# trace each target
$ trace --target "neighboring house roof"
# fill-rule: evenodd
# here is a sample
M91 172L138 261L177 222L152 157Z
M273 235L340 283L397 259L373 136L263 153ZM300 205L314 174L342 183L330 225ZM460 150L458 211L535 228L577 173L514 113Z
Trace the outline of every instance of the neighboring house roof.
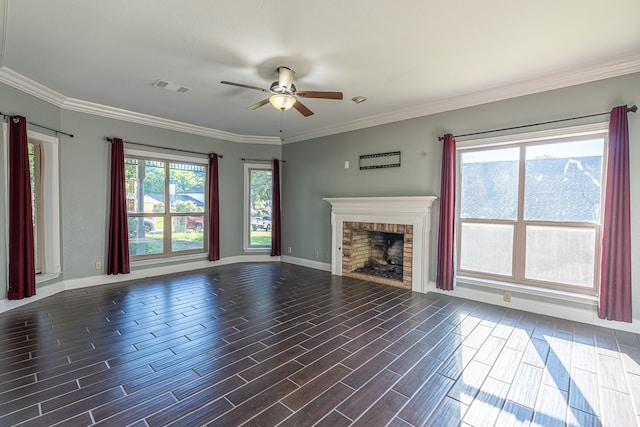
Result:
M545 159L535 159L526 161L525 220L580 221L598 221L600 217L600 206L602 157L585 157ZM462 172L461 217L472 218L515 219L517 214L518 168L518 161L463 163Z
M150 203L157 204L164 203L164 201L151 196L152 195L145 195L144 198L144 203Z
M194 203L198 207L204 207L205 202L205 198L204 193L188 193L186 194L177 194L173 196L173 201L185 201ZM160 203L165 203L165 194L150 194L149 196L156 200Z
M188 197L192 199L197 206L204 206L205 200L205 194L203 193L190 193L186 194L183 194L184 197Z

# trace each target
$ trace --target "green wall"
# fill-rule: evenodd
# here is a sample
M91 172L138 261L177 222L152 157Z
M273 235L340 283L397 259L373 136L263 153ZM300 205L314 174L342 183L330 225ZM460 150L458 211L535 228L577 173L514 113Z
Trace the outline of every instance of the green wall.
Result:
M299 259L329 263L331 248L330 206L322 197L371 196L438 195L441 157L438 136L448 132L458 134L607 111L616 105L640 103L640 73L512 99L280 146L257 144L242 144L121 121L62 109L4 84L0 84L0 111L6 114L23 114L30 121L73 133L75 138L61 136L60 151L62 274L58 281L96 276L95 261L106 262L106 240L108 195L109 145L103 141L105 136L116 136L131 141L204 152L215 151L225 156L220 162L221 222L221 249L223 257L242 255L243 169L240 157L261 158L283 157L282 175L283 253ZM636 165L640 163L640 114L629 114L631 164L632 258L634 283L638 284L640 269L640 188L634 185L640 178ZM358 160L359 155L401 150L403 166L396 168L359 171ZM0 257L6 259L6 217L4 209L0 209ZM436 233L437 213L433 221L431 249L433 266ZM6 183L0 173L0 200L5 200ZM601 121L607 118L596 118L570 123L579 124ZM634 313L640 313L640 298L634 298ZM6 278L6 264L0 262L0 277ZM435 271L431 267L430 280L434 281ZM350 168L344 169L345 160L350 162ZM635 284L635 295L640 291Z
M74 134L74 138L60 136L60 204L61 208L62 274L57 280L43 285L60 281L94 276L101 273L95 270L96 260L106 264L108 218L110 145L103 139L107 136L116 136L129 141L201 152L217 152L225 157L219 161L220 185L221 233L221 254L223 258L244 254L242 245L243 231L242 215L243 209L243 157L268 159L281 156L281 149L279 145L237 143L106 118L62 109L0 83L0 111L6 114L22 114L30 121ZM5 215L4 209L0 209L0 221L3 225L0 235L0 257L6 259L7 234L5 230L8 219ZM5 263L0 263L0 274L4 283L7 274ZM0 180L0 200L5 200L5 183ZM145 147L124 144L126 148L141 149ZM31 127L37 132L50 133L39 128Z
M292 256L330 264L331 240L330 205L321 198L328 197L439 195L441 159L441 144L437 138L445 133L462 134L609 111L613 106L640 103L640 73L625 76L423 117L285 145L282 152L287 165L283 172L283 250L292 247ZM636 294L640 293L640 193L640 170L635 165L640 164L640 113L629 114L630 148L631 162L632 256L633 272ZM401 168L358 170L359 155L401 150L402 162ZM431 267L435 261L436 226L438 203L434 207L431 249ZM559 126L608 121L607 115L596 118L568 122ZM640 298L636 298L634 312L640 315ZM435 270L430 267L430 280L435 281ZM344 161L350 161L350 169L344 169Z

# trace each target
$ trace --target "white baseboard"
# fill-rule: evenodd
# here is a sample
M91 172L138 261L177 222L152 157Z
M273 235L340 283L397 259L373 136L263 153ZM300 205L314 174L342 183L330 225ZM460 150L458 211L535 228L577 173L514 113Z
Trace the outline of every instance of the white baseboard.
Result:
M210 262L206 260L196 260L177 264L163 265L148 265L143 268L133 269L130 274L108 275L97 275L75 279L65 280L37 288L37 294L31 297L20 300L16 300L0 299L0 313L8 311L53 295L66 290L77 289L146 278L210 268L218 266L246 262L275 262L280 261L280 257L271 257L268 255L242 255L224 258L218 261Z
M168 265L156 266L148 266L140 269L132 270L130 274L110 275L101 275L65 281L65 289L75 289L93 286L101 284L116 283L125 281L142 279L146 278L191 271L210 268L218 266L246 262L271 262L280 261L279 257L271 257L267 255L243 255L224 258L220 260L211 262L207 260L200 260Z
M64 282L58 282L36 289L37 294L31 297L18 300L9 300L5 298L0 300L0 313L1 313L20 307L30 303L50 296L56 294L65 290Z
M429 282L428 291L451 296L529 312L536 314L545 315L588 324L635 333L640 333L640 319L634 319L632 323L611 321L600 319L597 315L597 307L592 304L583 304L563 305L562 301L550 298L546 300L529 298L524 294L513 292L511 296L511 302L503 302L502 293L492 292L477 287L465 286L457 286L454 291L444 291L436 288L435 282Z
M281 256L281 261L293 264L311 268L319 270L331 272L331 264L300 258L288 256Z

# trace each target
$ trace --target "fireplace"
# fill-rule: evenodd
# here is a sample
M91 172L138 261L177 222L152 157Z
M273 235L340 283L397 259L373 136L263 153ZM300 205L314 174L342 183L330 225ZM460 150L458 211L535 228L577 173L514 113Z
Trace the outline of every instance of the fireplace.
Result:
M343 226L342 251L342 271L343 275L360 278L400 287L411 289L411 279L413 226L401 224L382 224L363 222L344 221Z
M332 242L332 257L331 270L333 274L354 277L404 288L424 293L428 291L429 269L429 255L431 220L431 207L436 197L430 196L410 196L408 197L368 197L346 198L324 198L331 204Z

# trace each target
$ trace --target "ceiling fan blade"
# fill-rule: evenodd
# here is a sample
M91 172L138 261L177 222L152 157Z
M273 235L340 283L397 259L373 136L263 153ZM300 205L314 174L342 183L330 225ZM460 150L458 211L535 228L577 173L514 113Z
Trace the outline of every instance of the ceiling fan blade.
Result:
M254 110L268 103L269 103L269 98L264 99L246 108L249 110Z
M343 99L343 92L313 91L297 91L296 96L307 98L335 99L339 100Z
M256 90L268 93L270 93L270 91L266 89L248 85L237 83L225 81L221 81L220 83L222 84L235 86L250 89Z
M298 100L296 100L296 101L293 105L294 108L304 116L307 117L313 115L314 113L308 108Z

